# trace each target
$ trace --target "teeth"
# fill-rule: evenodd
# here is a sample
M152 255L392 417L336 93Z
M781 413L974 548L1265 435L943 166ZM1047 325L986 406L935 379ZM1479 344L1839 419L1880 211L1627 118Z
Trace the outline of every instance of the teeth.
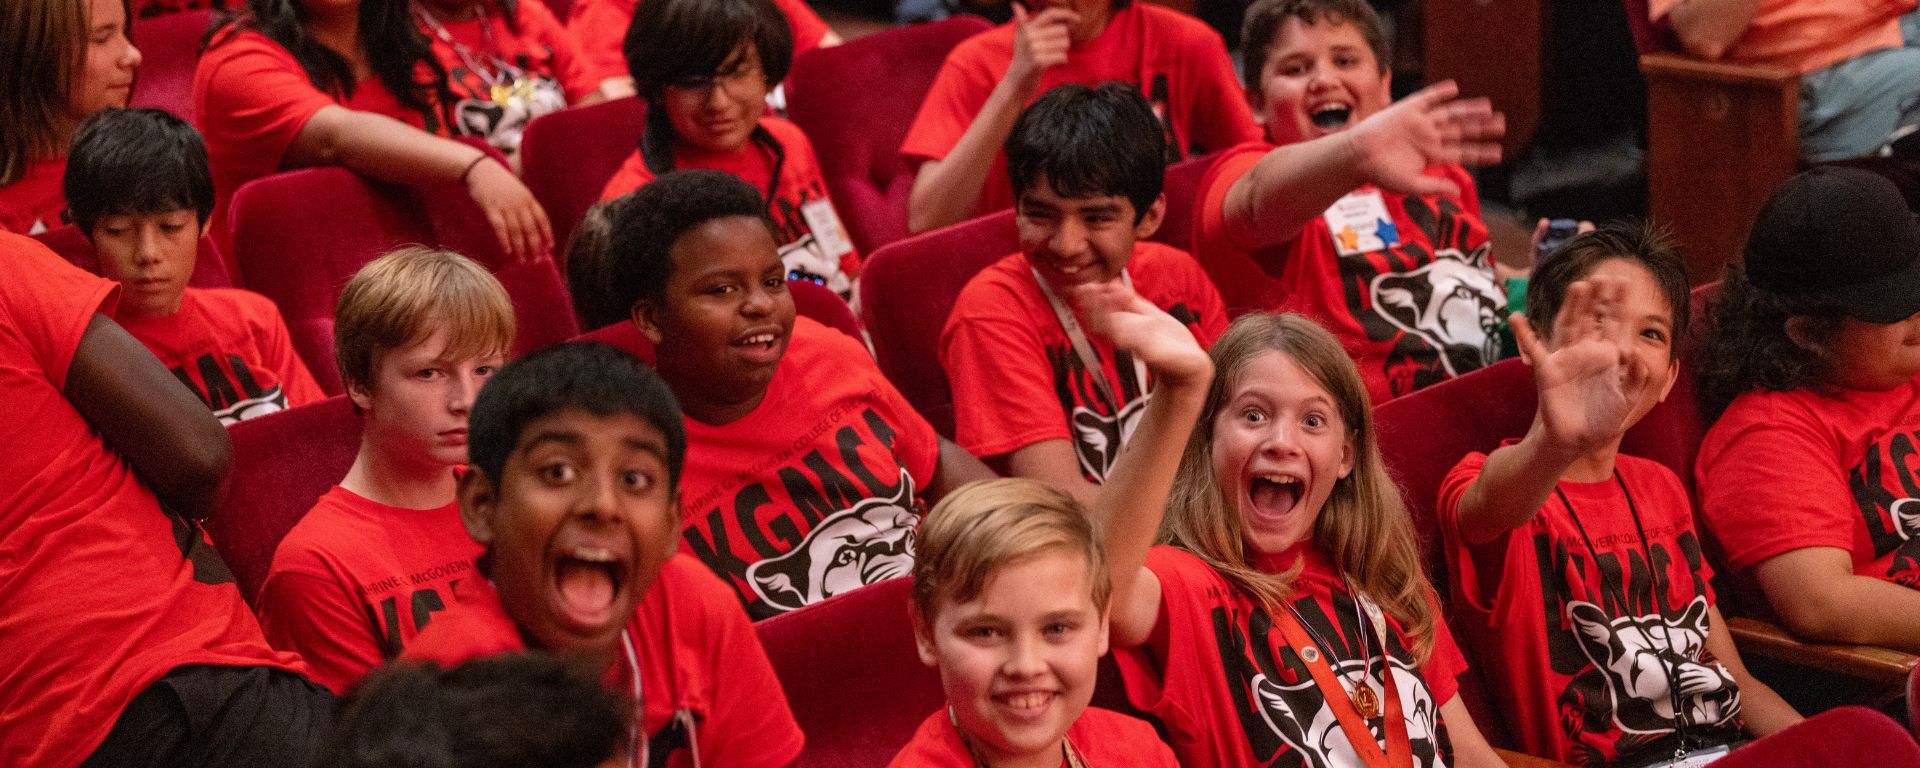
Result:
M1003 697L1003 701L1010 707L1016 709L1030 709L1042 706L1051 698L1052 694L1048 692L1030 692L1032 693L1014 694Z
M770 344L775 340L774 334L768 333L752 335L744 339L742 343L751 345Z
M1257 479L1284 485L1296 484L1302 481L1298 478L1293 476L1271 473L1257 473L1254 477Z
M603 548L589 547L580 547L572 550L568 555L574 559L599 563L613 563L618 560L612 551Z

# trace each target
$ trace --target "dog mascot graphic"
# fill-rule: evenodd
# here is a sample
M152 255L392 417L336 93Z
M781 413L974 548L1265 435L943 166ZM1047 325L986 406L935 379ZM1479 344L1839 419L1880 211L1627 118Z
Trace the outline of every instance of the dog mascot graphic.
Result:
M1083 474L1103 481L1122 448L1131 436L1148 399L1144 394L1128 403L1113 416L1104 416L1086 408L1076 406L1072 411L1071 424L1073 429L1075 450Z
M1284 685L1263 675L1255 675L1251 684L1259 713L1271 729L1301 757L1303 765L1309 768L1345 768L1358 765L1357 756L1350 741L1309 674L1302 667L1297 685ZM1424 683L1397 658L1390 658L1388 663L1401 699L1402 713L1407 722L1414 766L1418 768L1443 768L1438 752L1438 709ZM1344 660L1334 666L1335 674L1348 684L1359 678L1364 662L1360 660Z
M1669 686L1676 687L1686 709L1686 724L1710 726L1731 722L1740 709L1738 693L1730 673L1718 663L1701 663L1708 623L1708 606L1704 596L1696 596L1676 619L1669 620L1658 614L1610 618L1597 605L1579 600L1568 603L1567 614L1583 653L1604 675L1616 723L1627 734L1661 734L1673 731L1677 715Z
M1888 570L1888 575L1898 582L1908 586L1920 588L1920 498L1907 497L1898 500L1890 506L1889 511L1900 539L1900 545L1894 554Z
M1496 331L1506 304L1504 292L1487 266L1490 250L1484 245L1469 255L1453 249L1439 250L1431 263L1408 272L1390 272L1374 276L1370 286L1373 309L1392 325L1418 337L1441 352L1440 360L1449 376L1456 376L1498 360L1498 336Z
M801 544L785 554L753 563L746 571L747 581L762 600L781 610L790 610L873 583L909 574L913 565L915 533L918 516L913 510L913 481L903 469L900 476L899 491L893 498L868 498L826 517L810 531Z

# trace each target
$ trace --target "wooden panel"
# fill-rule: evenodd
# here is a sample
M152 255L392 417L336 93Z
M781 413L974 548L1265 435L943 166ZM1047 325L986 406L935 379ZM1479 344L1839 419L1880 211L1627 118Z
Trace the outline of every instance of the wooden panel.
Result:
M1697 285L1720 279L1724 265L1737 258L1757 211L1773 188L1797 171L1799 154L1797 123L1799 91L1797 74L1788 69L1717 63L1671 54L1658 53L1642 56L1640 65L1648 86L1649 211L1655 220L1672 228L1678 238L1692 282Z
M1745 617L1727 617L1726 621L1742 656L1767 658L1790 664L1833 672L1888 686L1904 687L1920 657L1894 650L1870 646L1836 645L1804 642L1777 626L1764 621Z
M1424 74L1428 82L1458 81L1462 95L1490 97L1494 108L1506 114L1507 134L1503 145L1506 159L1511 159L1530 142L1539 121L1544 60L1544 41L1547 28L1547 4L1541 0L1451 0L1422 4L1424 32Z
M1549 759L1503 749L1495 748L1496 755L1510 768L1572 768L1566 764Z

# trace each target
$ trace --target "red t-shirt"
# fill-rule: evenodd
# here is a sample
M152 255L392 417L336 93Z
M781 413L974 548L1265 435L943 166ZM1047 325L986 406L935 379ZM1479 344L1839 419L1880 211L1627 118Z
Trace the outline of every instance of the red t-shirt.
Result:
M134 14L141 19L185 10L207 8L213 8L217 4L212 0L133 0L132 5ZM239 4L229 1L226 5L230 7Z
M655 764L671 753L667 766L691 766L686 731L670 725L679 711L690 713L697 727L696 749L702 765L776 768L790 763L802 751L803 736L788 707L786 697L755 632L729 591L693 558L675 554L663 566L626 628L641 666L642 703L638 715ZM433 622L407 646L401 657L452 666L472 659L526 650L525 638L488 580L475 578L462 591L461 602ZM604 680L610 689L626 694L632 691L633 673L623 657L608 670Z
M697 557L726 582L756 621L833 595L911 572L915 528L923 505L916 495L929 486L938 463L939 436L884 377L859 341L800 316L787 349L760 405L745 417L726 425L709 425L686 417L687 457L680 483L683 514L682 551Z
M452 109L452 134L481 138L510 156L517 152L525 126L534 118L561 110L593 93L598 85L576 43L542 0L521 0L515 3L511 20L492 1L479 5L486 13L479 18L459 18L427 11L416 5L414 14L439 63L448 71L448 85L455 99Z
M1074 83L1092 86L1114 79L1134 84L1147 98L1169 135L1166 156L1169 164L1190 155L1216 151L1261 137L1220 35L1205 24L1180 12L1147 3L1134 3L1115 12L1100 35L1071 49L1066 63L1043 71L1035 98L1057 85ZM911 164L945 158L985 104L989 96L1011 66L1015 29L1010 23L962 41L947 57L900 148ZM1014 201L1003 153L998 153L975 212L984 213L1013 206Z
M1237 146L1217 159L1204 178L1200 214L1196 217L1195 255L1221 291L1231 316L1253 311L1289 311L1309 316L1332 331L1353 358L1375 404L1492 363L1498 359L1497 327L1506 312L1505 292L1494 275L1487 227L1482 223L1474 181L1459 165L1429 168L1428 175L1452 180L1463 190L1459 201L1436 196L1409 198L1366 185L1337 202L1287 243L1252 253L1236 247L1226 232L1225 208L1226 193L1275 145L1261 142Z
M1674 734L1676 720L1669 669L1704 688L1684 697L1688 737L1729 743L1739 737L1739 694L1731 674L1706 651L1710 608L1715 601L1687 493L1673 472L1657 462L1625 455L1617 457L1616 470L1629 495L1613 480L1591 483L1561 481L1557 487L1573 505L1572 511L1554 494L1528 524L1477 546L1459 536L1458 503L1485 466L1487 454L1471 453L1441 483L1439 513L1451 577L1451 605L1462 632L1479 655L1491 693L1525 752L1580 765L1602 765L1620 758L1645 758L1652 743ZM1644 545L1633 518L1636 509L1649 540ZM1589 552L1582 525L1600 562ZM1654 571L1661 589L1656 601ZM1657 566L1648 568L1648 550Z
M1305 665L1264 608L1193 554L1170 546L1155 546L1145 562L1162 584L1161 614L1149 642L1116 655L1131 701L1163 722L1183 765L1228 767L1263 766L1362 766ZM1451 760L1451 746L1438 708L1457 694L1457 676L1468 668L1436 606L1435 640L1428 664L1419 666L1399 624L1389 617L1388 666L1374 661L1365 678L1378 696L1384 696L1382 666L1392 667L1417 768L1438 768ZM1314 633L1341 641L1334 670L1349 691L1362 676L1361 630L1355 618L1358 607L1329 559L1308 543L1259 566L1276 574L1301 557L1305 564L1295 583L1294 604ZM1368 724L1385 749L1384 713Z
M762 117L760 124L780 147L784 157L778 161L779 175L776 185L774 177L776 158L772 149L755 140L739 151L728 153L707 152L676 141L674 159L677 170L705 169L726 172L747 181L767 200L781 256L792 277L813 279L842 294L848 294L861 261L829 197L813 145L796 125L778 117ZM632 192L656 178L638 150L633 151L604 187L600 200L611 200ZM832 231L814 228L815 220Z
M1180 768L1173 753L1148 723L1122 714L1088 706L1067 730L1066 738L1088 768L1106 768L1123 766L1145 768ZM888 764L888 768L976 768L977 764L947 712L943 709L924 720L908 743Z
M287 328L275 304L264 296L240 289L201 289L188 287L184 292L179 312L163 318L115 318L203 401L225 425L321 400L326 396L292 346Z
M999 260L974 277L960 293L942 333L940 353L954 394L957 444L978 456L1000 456L1046 439L1072 439L1084 478L1101 483L1148 400L1132 357L1098 336L1088 335L1106 381L1124 405L1113 403L1094 384L1022 253ZM1137 292L1187 325L1203 347L1210 347L1227 326L1219 293L1189 254L1159 243L1137 243L1127 268ZM1057 401L1059 410L1034 406Z
M1847 390L1824 394L1808 390L1746 393L1736 399L1703 438L1696 467L1702 512L1733 569L1743 572L1776 555L1807 547L1835 547L1851 552L1854 572L1920 589L1920 461L1920 377L1885 392Z
M69 766L78 764L101 743L129 701L173 668L184 665L266 666L305 672L297 656L275 652L267 645L227 571L199 529L168 512L64 396L67 376L86 328L95 314L113 310L118 285L80 270L28 238L0 233L0 263L8 264L8 277L0 280L0 413L0 442L9 453L0 470L0 660L0 765Z
M66 207L63 184L63 179L66 157L62 155L30 162L23 177L10 184L0 186L0 231L31 235L63 225L62 215Z
M457 503L434 509L409 509L380 504L336 485L292 528L278 546L257 600L260 625L274 647L301 654L311 668L314 680L343 695L369 671L395 656L440 612L452 606L476 579L472 567L484 548L473 541L462 524Z
M589 73L596 84L609 78L630 76L624 50L624 40L639 0L576 0L569 13L567 29L578 41L586 57ZM796 60L803 54L816 48L830 29L817 13L802 0L772 0L787 17L793 40L793 56Z

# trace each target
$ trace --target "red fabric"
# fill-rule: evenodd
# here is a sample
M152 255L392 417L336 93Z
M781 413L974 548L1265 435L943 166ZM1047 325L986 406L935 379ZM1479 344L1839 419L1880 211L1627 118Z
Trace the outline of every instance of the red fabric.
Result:
M406 509L378 503L338 486L327 492L281 542L257 601L260 625L273 647L300 654L312 671L312 679L343 695L369 671L395 656L439 613L454 605L467 584L478 580L472 566L484 549L467 534L456 503L435 509Z
M1105 768L1121 766L1140 766L1148 768L1179 768L1171 750L1148 723L1125 715L1089 706L1068 729L1066 738L1089 768ZM889 768L974 768L977 764L946 710L942 709L924 720L906 747L888 763Z
M680 484L684 524L681 551L694 555L726 581L754 619L765 618L868 583L906 574L911 568L912 533L922 506L916 495L928 488L938 464L938 436L885 379L858 341L799 317L787 349L760 405L751 414L726 425L708 425L687 417L687 458Z
M0 187L0 231L22 234L34 234L62 226L66 205L64 197L63 180L66 157L62 155L30 162L23 177L14 182Z
M1738 397L1706 434L1696 466L1703 514L1733 568L1744 571L1778 554L1805 547L1835 547L1851 552L1855 572L1920 589L1920 502L1914 499L1920 478L1913 457L1920 444L1920 430L1913 426L1920 415L1920 377L1886 392L1844 391L1826 395L1806 390L1749 393Z
M1916 9L1914 0L1760 0L1747 27L1720 58L1727 61L1788 66L1803 74L1883 48L1897 48L1903 45L1900 17ZM1649 0L1647 11L1651 20L1666 26L1666 17L1681 0Z
M193 9L204 9L213 7L216 3L211 0L132 0L133 13L141 19L170 14Z
M693 558L678 554L666 562L626 628L642 666L643 698L639 724L649 739L660 732L680 709L690 710L698 725L698 759L706 766L787 766L801 751L804 739L790 712L782 689L752 628L727 589ZM524 637L491 585L483 579L472 579L459 604L438 618L407 647L402 657L451 666L472 659L526 649ZM630 692L631 672L623 659L607 671L606 683L612 690ZM691 757L683 752L673 755L668 765L691 765Z
M1257 602L1189 552L1157 545L1145 561L1161 583L1162 604L1160 620L1149 643L1117 654L1132 702L1163 720L1181 764L1194 766L1361 765L1360 760L1332 723L1334 718L1306 666ZM1437 708L1457 695L1456 678L1467 666L1436 606L1435 643L1425 668L1417 665L1399 625L1389 616L1388 650L1417 766L1432 768L1450 758L1445 726ZM1294 605L1316 633L1342 645L1332 653L1348 687L1360 678L1356 606L1330 560L1308 544L1274 559L1273 568L1304 558L1304 566L1295 583ZM1377 661L1366 679L1382 697ZM1370 725L1378 735L1384 730L1377 720ZM1314 757L1290 753L1312 750Z
M534 119L523 134L520 158L524 182L548 214L557 244L570 244L572 233L590 207L596 203L606 183L636 146L647 120L644 100L628 97L597 104L571 108Z
M1716 601L1686 492L1675 473L1654 461L1619 455L1616 470L1632 494L1630 499L1613 480L1590 483L1563 481L1557 487L1574 504L1571 511L1553 495L1525 528L1511 530L1482 545L1468 544L1459 533L1458 504L1484 467L1488 454L1475 452L1462 459L1440 487L1439 516L1447 550L1455 625L1482 657L1500 661L1481 668L1492 693L1524 752L1584 766L1647 758L1654 743L1676 732L1668 665L1704 689L1684 696L1688 736L1726 743L1739 739L1739 695L1731 674L1707 652L1708 610ZM1583 525L1602 561L1594 563L1579 527ZM1651 540L1643 544L1634 522L1629 500ZM1650 546L1657 569L1648 569L1646 549ZM1656 582L1665 589L1653 600Z
M202 41L205 37L213 16L206 3L195 0L199 7L154 18L145 18L131 25L129 33L142 58L129 106L161 108L185 119L192 115L192 83ZM145 17L157 4L168 0L146 0L146 6L136 11Z
M455 42L465 47L482 63L491 66L502 60L528 75L545 76L558 81L564 90L568 102L575 102L593 93L598 87L599 79L593 76L575 40L544 3L529 0L514 3L513 19L509 19L488 2L485 18L452 19L437 13L434 18ZM453 45L440 38L430 26L423 24L422 28L438 60L449 72L449 86L456 99L492 100L491 88L481 75L470 70Z
M1334 332L1355 362L1375 404L1489 364L1495 357L1494 325L1505 310L1505 292L1493 277L1488 236L1471 176L1460 166L1434 167L1427 174L1451 180L1463 190L1459 201L1439 197L1411 198L1362 186L1355 194L1378 193L1392 218L1399 245L1341 257L1326 217L1316 217L1289 243L1252 253L1237 248L1228 236L1224 210L1227 191L1275 146L1261 141L1239 146L1219 157L1201 185L1201 208L1196 218L1195 255L1221 290L1231 316L1251 311L1294 311L1312 318Z
M231 425L234 460L226 496L207 522L207 530L222 558L230 567L243 597L257 605L257 596L281 540L352 466L361 441L362 421L345 395Z
M609 78L630 76L624 51L624 40L639 0L574 0L566 28L578 41L586 56L588 71L596 83ZM817 47L830 28L803 0L773 0L787 18L793 40L793 55L795 59Z
M1911 734L1903 732L1898 724L1884 714L1860 706L1844 706L1815 715L1776 734L1756 741L1735 751L1714 764L1715 768L1847 768L1866 765L1888 768L1920 768L1920 751Z
M1066 82L1094 85L1113 79L1135 84L1153 105L1170 135L1166 154L1170 161L1259 139L1260 135L1219 34L1195 18L1157 5L1135 3L1114 12L1105 29L1096 37L1071 49L1067 63L1044 70L1034 96ZM902 155L923 160L943 159L974 119L1011 64L1015 29L1008 23L961 43L947 58L900 149ZM1012 206L1013 198L1002 152L996 159L976 212L988 212Z
M71 766L95 750L133 696L173 668L187 664L270 666L304 672L297 656L272 652L204 536L167 512L118 455L112 453L64 395L67 376L87 326L96 313L111 311L117 298L117 284L79 271L27 238L0 234L0 261L8 264L9 278L0 281L0 357L0 441L10 453L0 469L0 613L0 657L8 660L0 677L0 764Z
M161 318L114 318L199 396L225 425L262 415L322 400L326 397L294 350L285 324L273 302L258 294L238 289L185 289L178 313Z
M957 444L978 456L1000 456L1044 440L1072 439L1085 478L1101 483L1146 402L1148 393L1140 391L1131 354L1117 353L1107 340L1089 335L1103 378L1124 403L1110 403L1093 382L1041 288L1024 253L1005 257L975 276L960 293L940 339L940 357L954 393ZM1137 292L1184 323L1203 347L1210 347L1227 326L1218 292L1190 255L1161 244L1138 242L1126 268ZM1058 402L1058 410L1038 405Z

